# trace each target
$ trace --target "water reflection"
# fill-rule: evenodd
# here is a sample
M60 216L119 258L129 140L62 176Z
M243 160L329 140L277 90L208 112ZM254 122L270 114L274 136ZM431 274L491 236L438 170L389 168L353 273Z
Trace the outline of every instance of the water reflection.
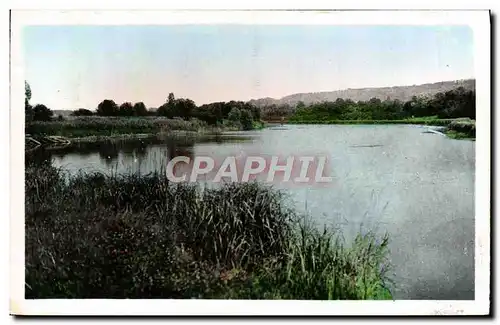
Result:
M466 244L473 239L475 166L475 143L421 133L422 129L411 126L326 126L287 126L287 130L260 130L255 141L243 140L238 133L231 139L224 138L194 139L185 138L136 140L124 142L81 144L66 148L48 151L39 150L26 156L26 165L35 163L46 164L51 162L73 174L81 171L126 173L130 171L146 174L166 166L165 162L179 155L191 157L209 156L219 160L242 153L247 155L298 155L323 154L328 156L335 177L331 187L323 187L307 184L302 188L276 184L276 188L285 188L297 211L307 213L321 228L325 225L341 229L346 241L352 240L359 232L367 230L390 234L391 259L399 288L395 299L412 299L424 297L431 299L470 297L465 291L473 287L474 271L473 256L464 254L464 249L471 250ZM189 164L175 164L180 169L190 169ZM442 227L449 223L458 227ZM465 284L459 289L457 283ZM436 278L436 274L447 275ZM420 282L431 285L420 286ZM373 144L382 146L365 147ZM434 286L439 281L440 288Z
M119 141L107 141L88 143L75 143L66 147L46 149L48 148L41 148L26 154L26 166L49 164L59 166L74 165L72 169L80 170L92 167L99 171L105 171L111 169L115 169L120 171L149 172L156 170L165 170L167 162L178 156L187 156L193 162L195 145L200 145L209 143L214 144L247 141L252 138L237 136L215 136L197 137L157 137ZM88 161L88 166L83 162Z

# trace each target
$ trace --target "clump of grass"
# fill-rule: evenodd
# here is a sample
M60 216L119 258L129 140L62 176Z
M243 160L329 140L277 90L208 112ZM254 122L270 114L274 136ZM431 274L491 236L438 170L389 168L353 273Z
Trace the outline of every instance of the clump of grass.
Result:
M452 122L448 125L445 133L451 138L456 139L475 139L476 128L475 121L470 119L457 119Z
M171 298L296 299L379 299L390 298L384 290L387 239L377 242L377 237L370 235L361 236L348 248L331 232L318 232L314 227L301 223L299 216L286 206L283 193L255 183L228 184L215 188L201 188L195 185L169 183L163 174L108 176L98 173L67 175L47 164L46 166L26 166L26 298Z
M284 257L280 260L274 259L268 260L247 284L240 287L234 286L226 291L225 298L266 299L295 299L308 300L315 299L322 300L345 299L393 299L387 286L389 280L385 277L388 270L388 237L379 238L372 233L358 236L351 246L346 246L337 234L333 231L326 229L321 232L316 228L303 222L298 222L293 235L288 239Z

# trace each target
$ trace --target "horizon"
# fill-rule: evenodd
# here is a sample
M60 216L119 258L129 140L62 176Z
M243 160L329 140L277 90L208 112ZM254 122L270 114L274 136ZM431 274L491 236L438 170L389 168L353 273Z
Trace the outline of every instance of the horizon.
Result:
M282 99L294 95L307 94L320 93L341 91L348 90L353 90L387 88L405 87L420 86L429 84L446 83L457 82L471 80L475 80L475 78L464 78L466 79L445 80L423 83L419 84L405 85L397 85L389 86L371 87L369 86L357 88L348 88L329 90L323 91L319 91L304 93L296 93L290 94L280 97L268 97L254 98L246 100L240 100L232 99L235 101L241 101L246 102L255 101L263 99L281 100ZM79 107L77 108L69 108L53 109L56 110L71 111L80 109L85 108L83 109L95 110L97 108L91 108ZM218 102L217 101L213 102L200 104L196 103L199 106L203 105ZM159 107L149 107L146 105L147 109L156 109ZM120 102L114 102L118 105L123 104ZM138 102L130 102L132 105ZM104 98L109 100L114 100L109 98ZM224 102L232 101L232 100L228 100ZM191 99L186 97L184 98Z
M170 91L178 98L190 98L198 105L223 101L246 101L268 98L278 99L295 94L328 92L350 89L400 87L452 81L474 79L472 30L466 26L389 26L281 25L228 25L88 26L27 26L23 32L25 68L25 78L32 89L32 104L43 104L54 110L95 109L103 99L112 99L118 104L125 102L144 102L147 108L156 108L164 103Z

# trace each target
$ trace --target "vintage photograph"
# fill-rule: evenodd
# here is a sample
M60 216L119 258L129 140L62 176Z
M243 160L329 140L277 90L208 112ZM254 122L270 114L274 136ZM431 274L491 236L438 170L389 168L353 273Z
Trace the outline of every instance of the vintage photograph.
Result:
M445 23L437 18L420 24L386 19L373 11L373 23L353 14L349 24L341 12L293 12L296 24L282 12L272 13L278 23L250 12L239 14L250 18L239 23L238 13L221 13L228 20L212 19L218 13L204 13L208 20L196 24L196 18L182 22L174 13L171 20L143 19L129 24L106 18L106 11L73 21L60 12L32 24L25 19L12 32L14 73L24 104L24 114L18 113L24 134L24 161L18 165L24 175L24 195L19 204L24 206L24 289L23 300L72 299L325 300L428 300L477 301L477 223L489 221L489 215L477 215L477 163L480 127L489 128L489 96L478 107L479 87L489 88L489 79L478 73L477 34L469 21ZM483 192L483 208L489 210L489 192ZM12 25L24 13L12 14ZM44 18L43 11L30 13ZM487 11L482 16L489 27Z

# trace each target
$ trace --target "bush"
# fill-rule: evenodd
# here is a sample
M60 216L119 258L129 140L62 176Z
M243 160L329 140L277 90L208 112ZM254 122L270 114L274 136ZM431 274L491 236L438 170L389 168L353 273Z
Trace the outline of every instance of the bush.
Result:
M453 121L448 125L447 130L451 134L453 138L475 138L475 132L476 130L475 121L470 119L458 119Z

